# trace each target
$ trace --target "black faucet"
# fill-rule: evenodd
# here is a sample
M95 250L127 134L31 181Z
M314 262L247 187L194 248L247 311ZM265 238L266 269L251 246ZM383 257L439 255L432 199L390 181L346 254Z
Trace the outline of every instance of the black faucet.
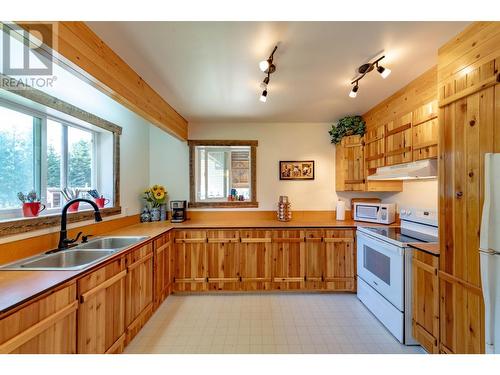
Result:
M61 221L60 237L57 250L61 250L68 249L69 245L77 241L79 237L82 233L80 232L75 239L67 239L67 210L73 203L78 202L85 202L91 205L94 209L95 222L103 221L98 207L95 202L88 199L81 198L77 198L71 200L66 203L62 210Z

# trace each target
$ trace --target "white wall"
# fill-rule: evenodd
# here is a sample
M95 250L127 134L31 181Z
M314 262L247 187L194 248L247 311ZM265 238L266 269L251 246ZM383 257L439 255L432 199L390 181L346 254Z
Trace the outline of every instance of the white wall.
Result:
M151 126L149 132L149 156L150 160L149 169L149 179L150 185L157 184L161 184L165 186L169 195L169 200L189 200L189 155L187 143L179 140L171 136L158 128Z
M437 181L412 181L404 182L403 192L395 193L356 193L335 192L335 146L331 144L328 131L332 125L323 123L249 123L215 124L189 123L189 139L234 139L259 140L257 151L257 198L259 202L259 210L274 210L278 199L280 195L288 195L291 201L293 210L335 210L336 199L342 199L348 203L352 197L379 197L385 202L408 206L420 206L437 209ZM278 160L315 160L315 181L280 181L278 174Z
M85 82L54 64L54 74L58 77L52 88L45 88L44 91L50 94L122 127L123 131L120 140L121 145L120 160L120 190L122 211L123 215L132 215L140 212L143 205L141 198L141 192L149 185L149 129L153 126L144 119Z

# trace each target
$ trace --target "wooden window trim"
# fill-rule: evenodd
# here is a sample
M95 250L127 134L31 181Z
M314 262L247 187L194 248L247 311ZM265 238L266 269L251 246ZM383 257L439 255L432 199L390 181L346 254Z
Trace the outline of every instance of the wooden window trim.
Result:
M257 195L256 179L257 169L257 152L258 140L188 140L189 152L189 167L190 189L190 195L189 208L258 208ZM249 146L251 150L251 200L242 202L196 202L195 155L195 146Z
M31 87L27 87L21 90L6 88L3 89L9 92L83 121L110 132L113 134L113 168L114 206L106 208L100 210L103 217L117 215L121 214L120 195L120 136L123 128L95 115L37 89ZM18 218L0 221L0 237L44 229L60 225L60 213L28 218ZM94 219L93 210L84 210L73 213L68 212L68 223L90 220ZM10 77L0 73L0 79Z

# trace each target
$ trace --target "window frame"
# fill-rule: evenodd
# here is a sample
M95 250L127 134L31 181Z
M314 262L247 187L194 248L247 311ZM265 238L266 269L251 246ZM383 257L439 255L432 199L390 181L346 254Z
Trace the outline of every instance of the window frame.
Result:
M47 173L48 169L47 158L47 132L48 120L56 122L60 124L62 128L62 140L63 145L61 153L61 175L64 175L61 182L61 189L68 186L68 162L69 158L68 141L68 132L69 128L74 128L90 133L92 138L92 174L91 179L93 188L99 188L97 177L97 161L99 157L96 142L99 134L96 130L89 129L68 120L49 114L0 98L0 106L41 120L38 129L33 128L34 158L34 188L40 198L41 202L47 204ZM23 218L21 206L14 208L0 209L0 221ZM61 212L62 207L50 208L46 207L41 217L59 213Z
M258 208L256 179L257 167L257 152L258 140L188 140L189 152L189 164L190 186L190 195L189 208L202 208L206 207L215 208ZM196 146L218 146L223 147L236 146L245 146L250 147L250 183L251 189L250 200L244 201L223 201L218 199L202 201L197 201L197 185L199 178L197 171Z
M14 106L15 110L28 111L30 116L36 113L35 117L46 116L56 117L58 122L70 123L86 130L93 131L76 123L80 121L110 132L112 137L113 158L112 163L113 176L111 181L113 189L113 206L101 209L101 216L105 217L121 214L120 197L120 136L123 128L115 124L64 101L42 91L31 87L27 87L21 90L10 88L3 88L10 95L0 100L10 106ZM0 237L40 230L60 225L60 209L56 212L45 214L41 216L27 218L23 217L7 218L0 219ZM78 212L68 213L68 223L90 220L94 220L92 208L82 207ZM35 106L41 106L42 110L30 107L31 103ZM99 178L99 171L95 168L96 178ZM75 119L75 123L71 122L67 118ZM97 142L93 141L94 147L98 147ZM41 162L45 162L42 157Z

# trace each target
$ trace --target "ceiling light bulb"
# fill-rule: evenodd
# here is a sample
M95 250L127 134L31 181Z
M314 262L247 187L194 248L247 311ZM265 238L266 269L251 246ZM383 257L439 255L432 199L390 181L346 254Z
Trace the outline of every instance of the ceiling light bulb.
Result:
M267 72L265 71L269 68L270 64L268 60L264 60L259 63L259 67L262 72Z
M391 71L389 68L385 68L381 66L379 66L378 65L377 70L380 74L383 79L387 78L390 75Z
M358 89L358 84L356 84L351 90L350 94L349 92L349 97L354 98L356 98Z
M264 90L261 95L260 99L259 99L260 101L265 103L267 100L267 90Z

